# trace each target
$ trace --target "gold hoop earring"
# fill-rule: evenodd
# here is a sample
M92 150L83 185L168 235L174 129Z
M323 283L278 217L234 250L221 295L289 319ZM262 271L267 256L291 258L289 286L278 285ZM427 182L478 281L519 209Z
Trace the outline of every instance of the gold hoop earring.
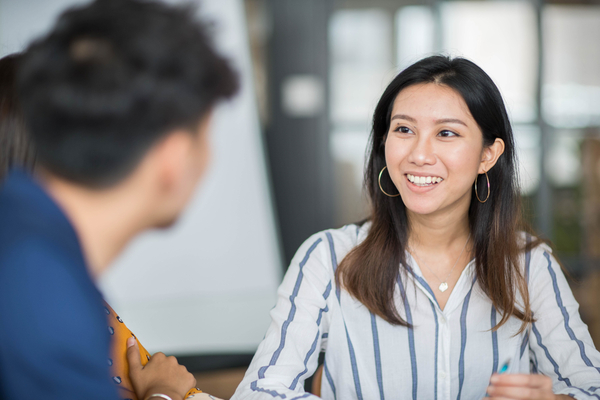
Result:
M489 199L490 193L490 183L488 175L486 171L484 171L485 177L486 175L487 187L488 191L487 192L487 197L483 201L479 198L478 193L478 188L477 186L479 174L477 177L474 184L474 188L477 199L480 203L484 203Z
M394 195L391 195L384 191L384 190L381 185L381 179L383 172L387 167L388 166L384 166L380 172L379 174L378 181L379 187L382 193L389 197L396 197L400 195L399 193Z

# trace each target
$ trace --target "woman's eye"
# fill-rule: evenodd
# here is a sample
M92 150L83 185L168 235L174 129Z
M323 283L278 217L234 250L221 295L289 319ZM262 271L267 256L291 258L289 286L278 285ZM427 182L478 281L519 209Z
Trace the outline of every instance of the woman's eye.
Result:
M443 137L450 137L459 136L456 133L449 130L444 130L440 132L439 131L438 136Z
M400 126L396 128L396 131L401 133L408 134L412 133L412 130L411 132L410 128L404 126Z

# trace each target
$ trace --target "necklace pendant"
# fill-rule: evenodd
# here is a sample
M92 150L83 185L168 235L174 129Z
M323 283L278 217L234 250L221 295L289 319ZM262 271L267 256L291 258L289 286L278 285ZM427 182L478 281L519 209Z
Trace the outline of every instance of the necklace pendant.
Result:
M445 292L448 288L448 284L446 282L442 282L439 286L438 288L441 292Z

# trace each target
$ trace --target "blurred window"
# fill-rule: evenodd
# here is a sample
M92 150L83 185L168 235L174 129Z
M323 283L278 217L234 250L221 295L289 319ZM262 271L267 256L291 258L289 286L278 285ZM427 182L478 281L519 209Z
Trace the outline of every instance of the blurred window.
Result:
M578 275L590 273L597 268L600 260L600 155L600 49L596 41L600 34L600 5L549 5L543 9L543 38L544 52L543 69L542 112L545 122L549 125L550 141L545 169L552 187L553 239L556 247L568 268ZM600 325L600 314L596 318ZM600 326L597 334L600 338Z
M555 5L544 8L543 20L545 56L544 61L543 112L546 121L553 126L563 128L580 128L600 125L600 47L597 42L600 37L600 6L561 6Z
M425 57L434 53L436 45L435 42L435 17L431 7L427 6L406 6L398 10L395 19L395 29L397 48L397 61L398 71L402 70L420 59Z
M330 111L331 129L330 144L335 168L336 202L334 221L339 225L364 218L367 214L366 200L362 194L364 159L370 128L370 122L377 100L388 83L396 73L393 62L392 41L392 31L393 21L389 14L379 9L367 9L363 10L344 10L335 12L330 22L329 31L330 55Z
M501 91L513 123L530 123L536 121L536 89L538 57L536 19L535 10L529 2L500 1L496 2L442 2L440 11L444 52L454 56L462 56L473 61L489 74Z

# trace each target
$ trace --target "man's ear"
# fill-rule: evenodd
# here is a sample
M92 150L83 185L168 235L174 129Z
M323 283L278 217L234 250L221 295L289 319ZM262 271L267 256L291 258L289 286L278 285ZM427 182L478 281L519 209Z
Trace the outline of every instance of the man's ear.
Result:
M503 139L497 138L492 145L484 148L482 154L482 160L481 160L478 173L481 174L490 170L496 163L498 159L503 153L505 149L505 145Z
M193 139L189 132L182 130L175 130L166 135L155 147L156 157L155 161L158 173L157 177L160 191L165 192L176 190L179 186L181 179L185 177L186 168Z

